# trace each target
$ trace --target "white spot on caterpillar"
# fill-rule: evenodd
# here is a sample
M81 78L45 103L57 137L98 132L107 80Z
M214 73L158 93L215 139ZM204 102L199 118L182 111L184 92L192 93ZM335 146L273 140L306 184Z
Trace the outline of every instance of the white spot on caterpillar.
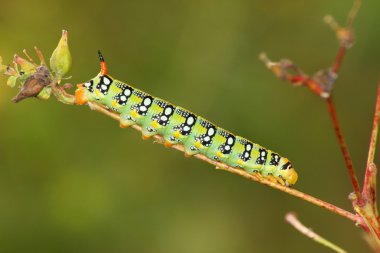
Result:
M246 147L246 150L249 151L253 148L252 147L249 143Z
M110 80L109 78L105 77L103 79L103 83L107 85L109 85L111 81Z
M102 91L103 90L107 90L107 86L103 84L101 86Z
M167 107L164 112L165 115L169 115L172 114L172 108L171 107Z
M233 138L231 137L229 137L227 141L227 144L232 145L233 143Z
M188 126L184 126L183 130L186 131L190 131L191 128Z
M245 158L248 158L249 157L249 153L246 152L244 155Z
M161 116L160 119L163 121L167 121L169 119L165 116Z
M120 99L121 101L125 102L127 99L127 97L125 96L121 96Z
M188 125L192 125L194 123L194 119L191 115L189 118L188 116L187 123Z
M210 137L208 136L207 135L204 139L205 142L206 140L206 142L210 141Z
M231 150L230 149L230 146L228 145L226 145L224 149L227 151Z
M143 112L147 111L147 107L143 106L140 106L139 110Z
M127 88L127 89L124 90L124 95L128 97L131 95L131 90Z
M211 136L215 133L215 129L213 128L209 128L208 131L207 135L208 134L210 136Z
M151 104L152 100L148 97L144 99L143 103L145 106L149 106Z

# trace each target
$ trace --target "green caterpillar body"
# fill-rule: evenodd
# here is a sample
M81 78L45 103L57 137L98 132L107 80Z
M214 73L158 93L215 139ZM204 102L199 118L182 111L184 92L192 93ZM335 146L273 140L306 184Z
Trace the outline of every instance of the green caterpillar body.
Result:
M183 145L185 154L189 156L197 154L201 154L213 160L218 161L232 167L237 167L245 170L250 173L259 173L263 176L284 185L290 186L294 185L298 177L296 172L287 158L283 157L278 154L244 138L233 134L215 125L209 121L181 107L172 104L162 99L153 96L115 79L108 75L104 60L99 51L101 63L101 71L96 77L85 83L79 84L76 93L76 100L78 104L83 104L89 101L101 104L120 115L120 126L127 127L136 124L141 126L143 137L148 138L154 135L161 135L165 140L166 147L176 144Z

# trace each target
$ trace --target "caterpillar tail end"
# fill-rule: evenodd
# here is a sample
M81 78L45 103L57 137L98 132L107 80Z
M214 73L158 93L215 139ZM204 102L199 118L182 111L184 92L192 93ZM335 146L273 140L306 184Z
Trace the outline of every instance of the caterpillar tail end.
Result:
M298 179L298 175L296 171L294 170L288 179L285 183L285 185L291 187L296 183Z
M87 100L85 93L86 91L84 87L83 88L83 84L78 84L77 87L78 87L75 92L75 104L79 105L83 105L87 103L88 102L88 98Z

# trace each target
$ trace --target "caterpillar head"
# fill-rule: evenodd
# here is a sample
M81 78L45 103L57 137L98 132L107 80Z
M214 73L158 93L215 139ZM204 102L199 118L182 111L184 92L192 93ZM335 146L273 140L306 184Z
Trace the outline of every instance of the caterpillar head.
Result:
M290 162L287 158L282 158L281 161L280 165L279 165L277 173L280 178L282 178L283 182L286 186L291 186L295 184L297 182L298 176L297 172L295 170Z
M100 73L96 76L90 80L84 83L78 85L78 89L76 91L76 104L84 104L89 101L96 100L102 97L108 93L108 90L113 80L107 75L107 67L103 57L100 51L98 51L100 62Z

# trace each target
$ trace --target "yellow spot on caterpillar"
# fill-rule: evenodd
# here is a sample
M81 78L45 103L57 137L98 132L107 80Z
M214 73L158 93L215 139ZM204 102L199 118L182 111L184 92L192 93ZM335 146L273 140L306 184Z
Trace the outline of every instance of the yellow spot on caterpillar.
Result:
M223 157L223 153L222 152L218 150L216 154L216 156L220 158Z
M152 124L153 128L155 128L155 129L159 128L159 125L157 121L153 121Z
M95 92L96 96L100 97L102 95L100 91L96 89L95 88Z
M139 115L134 109L131 113L131 115L133 118L137 118Z
M180 138L182 136L179 131L176 131L173 136L177 138Z
M112 101L112 106L115 107L119 106L118 105L117 101L115 100Z
M195 143L195 147L199 149L203 147L203 146L200 141L198 141Z
M237 163L242 166L243 165L246 163L242 160L240 159L238 159Z

